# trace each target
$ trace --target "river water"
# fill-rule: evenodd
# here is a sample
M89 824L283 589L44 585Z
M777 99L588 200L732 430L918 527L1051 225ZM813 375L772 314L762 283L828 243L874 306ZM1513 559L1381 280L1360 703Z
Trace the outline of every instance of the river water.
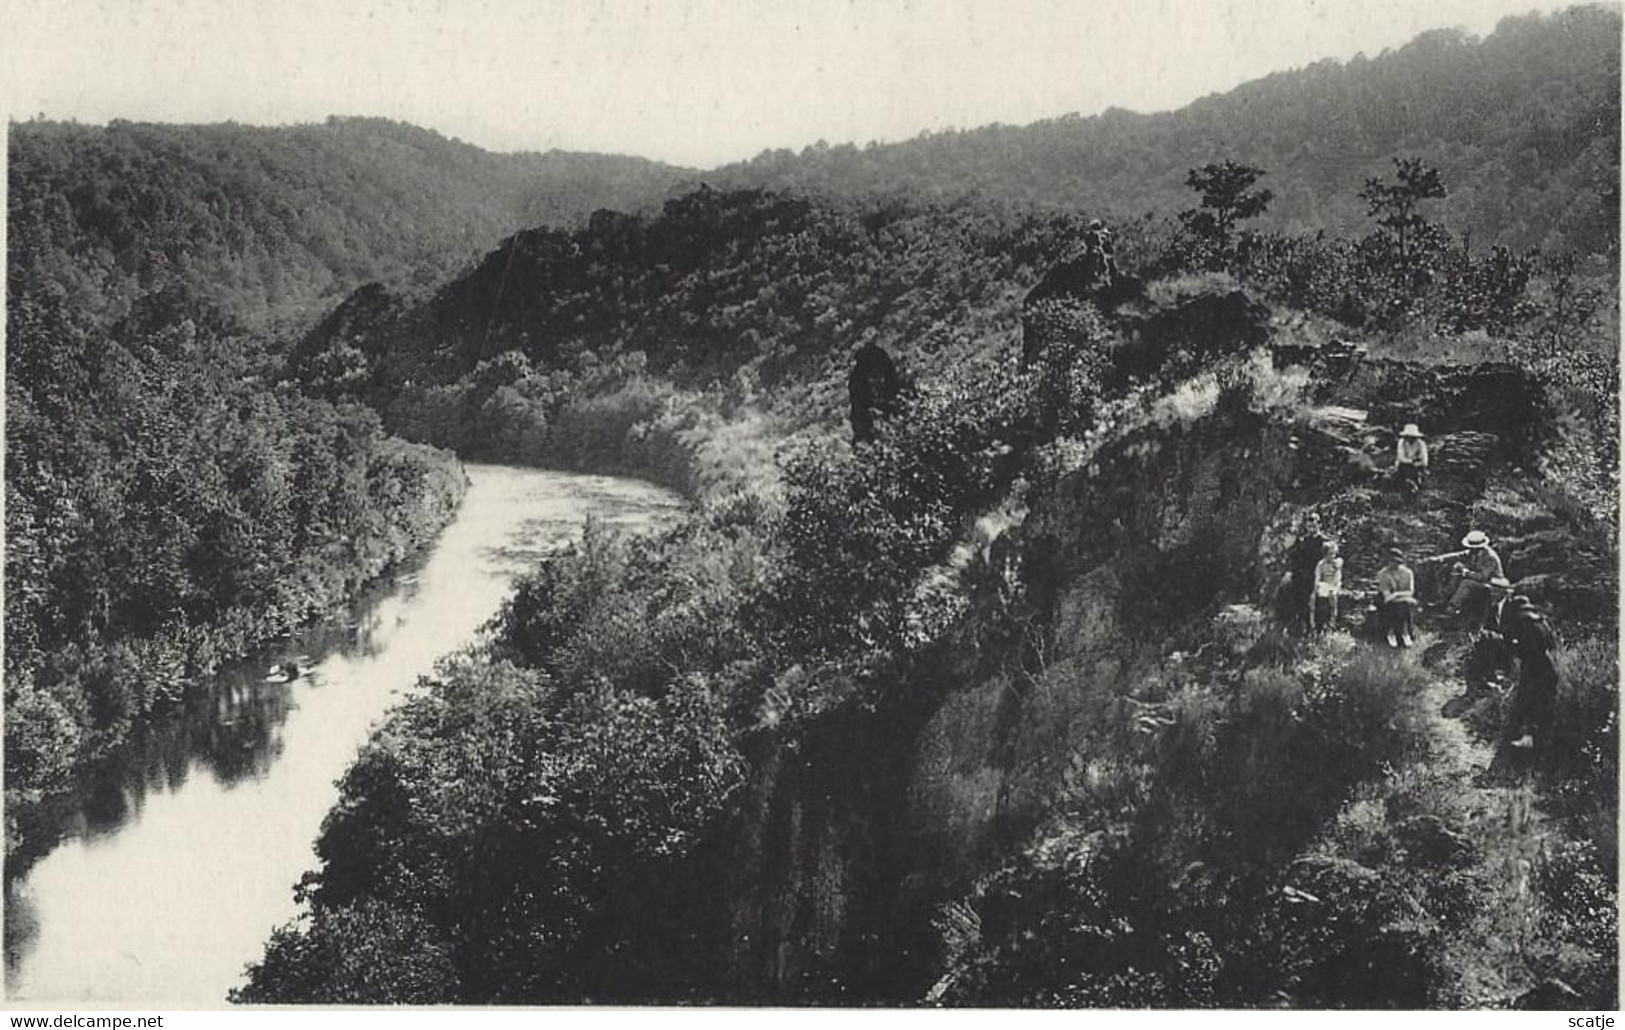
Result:
M470 642L499 607L515 577L548 551L578 536L588 515L634 531L670 523L682 509L674 495L632 480L470 464L470 487L458 516L423 559L382 584L334 624L316 628L252 662L222 671L189 706L146 731L90 775L54 816L64 839L29 870L5 884L5 982L8 1001L134 1003L173 1008L221 1006L247 963L258 959L272 930L297 915L291 888L315 863L313 840L337 796L335 784L381 715L443 656ZM293 660L302 673L289 682L274 682L269 666Z

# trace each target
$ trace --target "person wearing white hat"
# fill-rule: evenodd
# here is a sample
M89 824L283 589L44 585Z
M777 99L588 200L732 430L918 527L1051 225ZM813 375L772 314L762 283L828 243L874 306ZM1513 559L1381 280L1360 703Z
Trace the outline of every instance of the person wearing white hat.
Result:
M1450 607L1458 612L1475 615L1474 626L1482 626L1496 589L1491 586L1492 581L1504 579L1505 575L1501 560L1491 546L1488 535L1476 529L1469 532L1461 541L1464 550L1435 556L1426 560L1430 562L1453 561L1460 578L1448 603Z
M1413 422L1405 425L1398 437L1394 470L1394 477L1407 486L1418 487L1429 465L1429 454L1426 441L1418 425Z

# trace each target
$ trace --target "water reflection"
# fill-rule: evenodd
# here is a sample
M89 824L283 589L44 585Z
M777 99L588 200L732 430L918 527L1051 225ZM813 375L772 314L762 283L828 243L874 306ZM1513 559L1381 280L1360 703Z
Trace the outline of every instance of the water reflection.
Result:
M257 958L271 929L295 915L290 887L314 862L310 844L336 796L334 785L379 715L442 655L465 645L496 610L515 575L577 533L588 514L625 528L643 528L666 522L682 507L671 495L632 481L470 465L471 488L462 511L424 562L401 571L339 618L218 675L179 710L138 734L93 770L47 816L61 844L27 871L6 880L5 947L7 996L14 999L219 1005L247 962ZM270 673L291 661L300 671L293 679Z
M93 839L117 829L139 815L147 793L180 791L194 771L208 775L223 790L267 776L284 751L281 729L294 707L294 689L316 689L325 680L312 655L337 656L358 660L377 658L385 644L385 618L392 627L398 624L403 604L416 596L416 568L375 586L333 622L310 628L282 646L222 670L167 718L142 728L104 762L87 771L74 793L61 802L67 837ZM270 672L291 662L303 672L291 680Z

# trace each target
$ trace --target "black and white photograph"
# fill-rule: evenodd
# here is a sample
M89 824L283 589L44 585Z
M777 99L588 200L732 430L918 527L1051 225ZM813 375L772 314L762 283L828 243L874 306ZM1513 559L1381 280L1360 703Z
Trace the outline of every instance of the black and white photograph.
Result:
M1618 1007L1621 4L1550 0L355 0L9 0L0 16L0 94L6 105L4 500L4 1009L70 1020L41 1026L190 1027L186 1012L262 1013L283 1026L332 1011L574 1014L878 1009L1087 1010L1130 1018L1154 1010L1571 1010L1540 1025L1604 1027Z

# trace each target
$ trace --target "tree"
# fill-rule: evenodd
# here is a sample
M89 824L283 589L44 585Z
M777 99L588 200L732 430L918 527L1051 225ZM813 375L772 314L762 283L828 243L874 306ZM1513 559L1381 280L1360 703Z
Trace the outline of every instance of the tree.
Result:
M1419 158L1396 158L1395 182L1389 183L1375 177L1369 178L1357 196L1368 204L1368 216L1376 218L1391 249L1398 270L1409 273L1417 270L1415 266L1434 227L1417 210L1425 200L1445 198L1447 191L1438 170L1425 165Z
M1564 340L1583 331L1589 323L1604 299L1603 291L1587 284L1577 276L1575 258L1571 253L1547 256L1543 263L1547 288L1546 320L1540 339L1554 354Z
M1235 222L1256 217L1265 211L1275 195L1270 189L1252 189L1265 172L1259 168L1227 160L1220 164L1211 163L1189 171L1186 183L1201 196L1200 208L1183 211L1179 217L1188 230L1214 244L1221 254L1229 252Z

